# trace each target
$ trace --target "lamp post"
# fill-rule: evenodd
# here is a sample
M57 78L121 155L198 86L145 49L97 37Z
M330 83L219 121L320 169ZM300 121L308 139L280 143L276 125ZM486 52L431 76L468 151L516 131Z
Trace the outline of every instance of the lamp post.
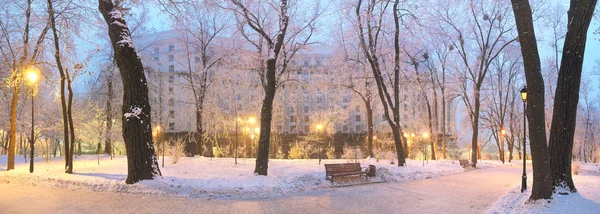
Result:
M321 124L317 124L316 126L317 134L319 138L320 141L320 133L321 133L323 129L323 125ZM319 142L319 165L321 164L321 160L322 146L322 142Z
M32 67L27 69L27 79L31 86L31 120L32 118L31 125L31 130L30 145L31 149L30 158L30 166L29 170L32 174L34 170L34 143L35 139L34 132L34 100L35 90L36 84L39 78L39 75L36 68Z
M521 192L524 192L525 189L527 189L527 185L526 164L526 108L527 94L527 90L526 85L520 92L522 97L524 114L523 123L524 121L523 138L523 168L522 181L522 185Z

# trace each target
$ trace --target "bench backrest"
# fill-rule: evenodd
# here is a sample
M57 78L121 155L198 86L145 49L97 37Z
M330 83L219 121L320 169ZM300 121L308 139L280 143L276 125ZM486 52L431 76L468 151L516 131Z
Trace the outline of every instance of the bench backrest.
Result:
M459 160L460 165L468 165L469 163L469 161L467 160Z
M340 164L325 164L326 172L328 174L334 172L352 172L361 171L361 168L360 163L342 163Z

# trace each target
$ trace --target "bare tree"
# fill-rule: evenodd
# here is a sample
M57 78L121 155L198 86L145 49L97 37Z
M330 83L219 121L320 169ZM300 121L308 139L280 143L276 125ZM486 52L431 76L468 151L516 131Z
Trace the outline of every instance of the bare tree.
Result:
M540 62L533 22L532 10L528 0L511 0L517 28L523 61L527 86L527 118L529 122L529 136L533 167L533 183L531 200L548 199L552 197L552 181L547 143L546 139L544 103L544 83L542 75Z
M273 2L230 0L234 7L230 8L235 14L239 24L240 32L257 51L259 66L253 69L259 74L260 81L265 94L261 111L261 118L260 133L255 171L254 172L259 175L267 175L269 150L270 146L272 114L273 110L273 102L278 87L285 84L284 74L288 73L288 66L291 60L300 49L308 45L314 30L314 23L321 13L318 4L315 4L314 13L309 15L306 20L300 20L301 13L298 2L285 0L281 0L277 3ZM249 35L247 31L249 29L258 35Z
M17 111L21 85L23 81L24 71L28 68L35 65L38 57L42 51L42 45L49 27L47 19L40 18L42 21L42 30L38 32L34 31L32 24L32 8L33 0L28 0L23 4L19 4L15 2L15 7L19 11L24 8L24 20L21 18L23 14L11 14L8 20L14 20L11 22L0 21L0 28L3 39L7 45L0 46L3 60L9 65L10 72L10 76L8 80L8 84L12 89L12 96L11 101L10 114L8 150L8 159L7 170L13 170L16 147L17 130ZM33 50L30 42L31 36L36 33L38 33L37 39L33 45ZM22 38L22 40L15 40L13 36ZM35 21L39 17L33 17Z
M131 184L136 183L142 180L152 179L156 176L161 175L156 158L154 149L152 136L151 111L148 96L148 91L147 82L145 77L141 60L137 54L120 5L116 5L110 0L99 0L99 11L103 16L108 26L108 31L114 51L115 60L121 74L124 93L122 111L124 114L122 118L123 126L123 136L126 147L128 168L128 176L125 183Z
M180 32L185 48L185 55L184 59L181 63L187 69L188 75L186 78L193 93L195 102L196 126L195 137L197 144L197 154L202 154L203 142L205 130L203 125L204 111L204 103L206 99L207 90L211 84L211 77L214 76L215 68L224 58L230 54L229 50L224 49L225 41L220 39L230 26L230 19L219 11L213 6L204 2L177 2L169 1L169 3L162 3L164 7L175 21L177 31ZM207 149L208 156L212 156L212 149ZM213 148L210 144L206 148Z
M517 39L510 34L514 31L514 26L507 17L511 15L509 5L502 2L481 2L469 1L465 6L469 13L467 17L460 17L468 20L469 26L465 27L460 23L455 15L451 13L449 9L439 11L440 21L448 26L450 32L446 33L456 48L464 67L461 90L463 101L468 110L472 128L472 142L471 146L473 151L478 151L479 124L481 105L481 90L485 79L495 58L509 45ZM476 167L478 154L474 152L471 155L471 161L474 167Z

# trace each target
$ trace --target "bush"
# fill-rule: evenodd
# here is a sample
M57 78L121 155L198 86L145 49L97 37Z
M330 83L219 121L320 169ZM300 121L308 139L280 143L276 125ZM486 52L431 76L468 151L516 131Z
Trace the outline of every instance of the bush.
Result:
M327 160L328 159L336 159L335 152L335 147L333 146L329 146L326 151Z
M363 159L366 157L364 152L361 150L359 146L350 146L352 145L345 144L343 148L342 160L343 159L347 159L356 161L358 161L354 159Z
M180 159L181 157L185 155L185 148L186 142L184 139L180 138L175 138L177 139L173 139L170 141L171 149L170 153L171 161L172 164L176 164Z
M292 159L307 159L314 153L315 149L312 145L304 141L300 141L302 142L298 142L293 146L292 147L289 152L289 158Z

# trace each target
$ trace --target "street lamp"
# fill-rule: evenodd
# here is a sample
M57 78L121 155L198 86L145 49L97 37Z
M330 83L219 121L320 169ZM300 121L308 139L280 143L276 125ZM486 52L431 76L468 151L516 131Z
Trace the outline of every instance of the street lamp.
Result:
M319 135L322 131L323 129L323 125L321 124L317 124L316 127L318 137ZM319 165L321 164L321 160L322 146L322 142L319 142Z
M525 189L527 189L527 184L526 179L527 181L526 168L526 109L527 93L527 89L525 85L521 90L520 92L522 97L524 114L523 120L524 124L523 135L523 168L522 181L522 185L521 192L524 192Z
M31 119L32 119L31 124L31 130L30 145L31 149L30 158L30 166L29 170L32 174L34 170L34 143L35 139L34 132L34 101L35 89L37 82L39 78L38 69L35 67L31 67L26 70L27 81L29 82L29 83L31 87Z

